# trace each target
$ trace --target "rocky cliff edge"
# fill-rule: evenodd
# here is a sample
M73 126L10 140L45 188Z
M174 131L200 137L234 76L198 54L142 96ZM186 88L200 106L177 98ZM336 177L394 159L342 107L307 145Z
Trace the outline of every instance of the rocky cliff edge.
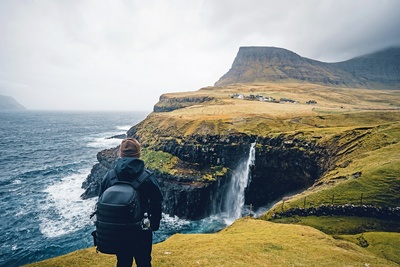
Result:
M199 219L214 213L223 211L220 205L223 199L227 184L232 177L238 162L248 157L250 144L256 142L256 155L255 164L251 171L251 181L246 192L246 203L258 207L270 205L289 193L300 192L311 194L334 187L338 184L354 179L353 173L362 173L362 177L369 180L369 174L357 165L357 161L366 157L370 150L387 149L393 153L392 148L398 146L399 137L395 129L400 129L400 94L398 90L371 90L303 83L252 83L210 87L204 88L195 92L166 94L162 96L159 103L163 108L152 113L144 120L130 129L126 135L139 139L143 147L143 158L149 168L155 172L159 179L165 195L164 212L184 218ZM95 196L100 177L113 165L116 155L115 148L103 151L98 154L99 163L93 169L85 185L87 190L83 197ZM395 158L380 158L381 163L390 166L398 164ZM382 183L382 191L396 183L396 179L388 183ZM381 197L376 191L370 200L374 202ZM399 205L398 200L391 201L390 205Z

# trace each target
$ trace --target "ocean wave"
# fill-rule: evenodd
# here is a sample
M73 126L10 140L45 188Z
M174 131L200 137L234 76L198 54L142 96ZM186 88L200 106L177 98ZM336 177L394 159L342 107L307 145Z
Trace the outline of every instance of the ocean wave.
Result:
M124 134L122 133L109 133L111 134L105 137L98 137L91 140L86 144L87 147L101 149L106 149L118 146L119 145L120 145L122 139L118 138L109 138L111 137L120 134Z
M117 137L123 135L133 126L129 125L120 125L118 126L114 126L117 131L109 132L104 132L94 137L88 137L92 139L86 140L87 142L86 146L92 148L104 149L119 146L122 139Z
M89 216L94 209L95 199L83 200L79 197L84 191L81 187L82 182L90 170L82 170L80 173L71 175L64 178L61 181L47 187L44 191L46 194L46 198L40 207L41 211L39 218L40 222L39 227L42 234L48 238L58 237L81 229L87 225L93 223L89 220Z
M133 125L123 125L121 126L116 126L116 129L123 131L125 131L125 132L129 130L132 126Z
M43 162L40 167L36 167L29 170L22 172L18 175L19 179L25 180L26 179L31 179L35 177L46 176L54 175L53 176L59 175L63 173L71 173L75 172L76 166L86 162L84 161L76 161L69 163L63 163L63 157L59 157L55 156L52 158L54 162ZM58 161L56 165L54 161ZM58 162L62 162L59 165Z

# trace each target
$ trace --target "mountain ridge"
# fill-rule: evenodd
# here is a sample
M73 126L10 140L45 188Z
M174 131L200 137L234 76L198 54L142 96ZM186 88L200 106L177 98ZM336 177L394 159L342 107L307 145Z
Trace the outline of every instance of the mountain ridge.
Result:
M390 47L385 49L372 53L356 57L346 61L335 63L333 64L350 73L356 77L361 77L364 79L376 82L381 82L391 84L400 84L400 47ZM386 79L382 78L386 77Z
M318 84L343 86L348 87L379 88L385 88L400 89L400 47L392 47L337 63L328 63L303 57L287 49L275 47L267 47L252 46L248 47L240 47L230 70L219 79L214 86L221 86L230 84L241 83L274 82L306 82Z

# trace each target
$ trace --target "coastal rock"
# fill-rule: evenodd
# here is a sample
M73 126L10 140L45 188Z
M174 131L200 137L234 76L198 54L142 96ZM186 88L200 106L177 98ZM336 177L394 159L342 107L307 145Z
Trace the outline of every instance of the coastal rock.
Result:
M256 161L251 173L252 178L246 193L246 204L252 204L256 207L260 207L282 197L285 193L305 188L313 184L318 177L326 170L327 166L321 163L329 156L326 150L311 143L305 143L300 140L291 140L290 145L286 143L288 136L280 136L276 138L264 138L242 134L229 136L201 136L197 135L189 136L184 144L179 144L174 140L168 140L159 145L158 149L175 156L190 164L194 164L200 169L208 169L216 165L222 165L231 171L208 181L200 181L190 177L161 173L156 170L152 170L159 179L164 195L163 212L188 219L199 219L221 211L220 205L223 200L225 188L232 176L239 161L246 160L249 154L250 143L256 142ZM83 186L87 188L82 198L87 198L97 196L99 182L107 170L112 167L117 156L116 149L102 151L98 154L99 164L95 165L87 181ZM309 150L303 150L306 145Z
M182 97L176 97L170 98L165 95L165 94L160 97L159 101L154 107L154 112L169 112L178 109L191 106L202 103L210 101L214 99L213 97L205 96Z
M116 135L106 138L107 139L125 139L127 137L126 134L119 134L117 135Z
M98 153L97 156L98 163L93 166L90 173L86 179L82 184L82 189L84 187L85 191L81 196L82 199L86 199L98 196L100 188L100 184L107 171L111 169L115 166L115 161L118 156L118 147L114 148L103 150Z

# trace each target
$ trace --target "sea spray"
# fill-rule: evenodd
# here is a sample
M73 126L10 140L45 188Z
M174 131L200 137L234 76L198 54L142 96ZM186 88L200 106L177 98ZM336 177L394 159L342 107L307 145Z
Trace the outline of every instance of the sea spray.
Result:
M95 205L95 198L84 201L79 197L84 191L81 187L82 181L86 175L91 170L82 170L77 174L68 176L48 187L44 191L46 194L46 198L39 207L40 209L39 223L40 229L43 235L49 238L61 236L81 229L91 223L87 218L92 211Z
M237 219L241 217L244 204L245 200L245 190L249 183L251 179L250 174L250 166L254 165L255 157L255 144L257 143L252 143L250 147L249 155L246 161L241 162L236 169L232 177L227 189L226 194L224 198L224 212L225 222L229 225Z

